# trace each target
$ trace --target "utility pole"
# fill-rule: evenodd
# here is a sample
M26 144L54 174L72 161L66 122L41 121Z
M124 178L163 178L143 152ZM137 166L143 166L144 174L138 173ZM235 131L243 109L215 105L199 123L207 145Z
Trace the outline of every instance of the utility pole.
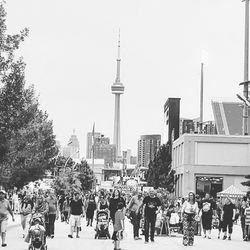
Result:
M249 93L248 89L249 85L248 76L248 72L249 66L248 68L249 56L249 0L242 0L245 1L245 39L244 58L244 82L240 83L240 85L243 85L243 94L246 100L248 100ZM246 103L247 102L244 102L243 111L243 135L248 135L248 129L249 131L248 124L248 107Z
M202 61L201 66L201 81L200 96L200 133L202 133L203 127L203 81L204 77L203 79L204 74L203 70L204 68L204 64Z

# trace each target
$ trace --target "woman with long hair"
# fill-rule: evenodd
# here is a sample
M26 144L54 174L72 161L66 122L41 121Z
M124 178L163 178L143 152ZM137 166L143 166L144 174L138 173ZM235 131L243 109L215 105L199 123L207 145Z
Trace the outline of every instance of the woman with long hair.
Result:
M90 226L92 227L94 212L96 209L96 205L95 198L93 194L90 194L88 199L86 203L86 210L87 226L91 225Z
M197 201L196 203L194 191L193 193L191 190L188 195L188 198L184 203L182 207L181 217L183 222L183 245L188 246L186 245L192 246L194 242L194 234L196 222L196 218L198 215L198 210L199 212Z
M124 209L126 206L125 200L121 197L121 194L119 190L117 189L116 188L113 192L112 197L111 196L109 204L110 216L114 225L115 215L115 213L118 209L118 204L121 203Z

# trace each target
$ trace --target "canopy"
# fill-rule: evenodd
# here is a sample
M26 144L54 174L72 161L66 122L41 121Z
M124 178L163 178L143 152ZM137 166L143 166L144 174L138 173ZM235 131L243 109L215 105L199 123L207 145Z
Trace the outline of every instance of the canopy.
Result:
M217 192L217 196L222 197L242 197L246 195L246 192L241 191L241 190L233 185L231 185L231 186L224 190L218 193Z

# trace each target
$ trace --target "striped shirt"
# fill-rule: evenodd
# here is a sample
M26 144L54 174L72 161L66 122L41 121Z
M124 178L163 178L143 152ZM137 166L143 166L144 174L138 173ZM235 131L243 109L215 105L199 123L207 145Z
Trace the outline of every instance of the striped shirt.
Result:
M250 226L250 207L249 207L245 209L245 225L246 225Z

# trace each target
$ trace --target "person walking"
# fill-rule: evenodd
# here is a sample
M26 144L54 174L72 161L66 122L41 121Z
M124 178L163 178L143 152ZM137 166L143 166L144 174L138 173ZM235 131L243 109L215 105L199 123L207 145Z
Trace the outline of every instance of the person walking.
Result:
M202 215L201 216L204 235L203 237L206 238L211 239L211 238L212 220L215 215L215 204L213 200L211 199L210 198L210 194L207 193L206 192L205 197L201 202L200 207Z
M32 200L30 194L27 193L25 197L23 199L21 203L20 213L21 219L21 224L23 231L23 237L24 239L28 232L28 224L30 220L32 211L34 205Z
M243 199L240 206L240 212L239 210L240 214L241 223L242 235L243 239L247 238L246 237L246 233L245 218L245 210L247 207L247 197L243 197Z
M123 210L126 206L125 200L121 197L120 191L117 189L115 189L113 193L111 198L110 199L109 204L110 216L114 225L115 221L115 213L118 209L118 204L121 203L123 207Z
M216 206L216 216L219 222L218 225L218 239L220 239L220 235L223 228L223 221L221 219L222 212L223 206L222 201L218 201L217 205Z
M123 210L124 207L122 203L119 203L117 206L117 211L115 212L115 216L114 231L112 237L113 242L114 240L114 250L121 250L120 246L120 242L123 237L123 232L125 228L125 226L124 222L125 218Z
M94 211L95 211L97 206L96 205L95 198L93 194L90 194L90 195L87 201L86 202L86 210L87 226L91 225L90 226L92 227L93 219L94 215Z
M59 216L59 208L57 199L53 191L50 191L48 194L48 198L47 196L46 200L48 204L48 227L47 236L52 238L53 240L55 232L55 220L57 220Z
M249 241L250 239L250 206L249 202L250 202L249 200L246 205L245 212L245 236L244 241Z
M135 193L135 194L131 199L127 207L127 211L129 212L129 217L131 218L131 222L133 226L133 235L135 240L142 239L140 238L139 237L139 233L141 214L141 210L143 203L142 192L140 191L138 192Z
M149 241L149 227L151 228L150 233L150 238L151 242L154 242L155 226L156 220L156 216L160 211L161 206L161 202L159 198L157 196L156 198L155 191L150 189L149 196L146 196L143 200L143 210L142 215L144 218L144 229L145 243L148 243Z
M190 191L188 195L188 199L183 203L182 208L181 215L181 219L183 223L183 245L186 246L188 245L191 246L194 244L194 234L196 222L196 217L198 217L199 207L198 209L198 204L195 199L195 195L194 192Z
M70 211L69 215L70 225L70 233L68 236L69 238L73 238L73 234L75 228L76 230L76 238L80 238L79 233L81 225L81 216L84 216L84 205L82 201L82 199L80 199L80 194L79 192L75 192L74 194L74 198L71 200L70 205Z
M10 205L9 201L5 198L6 194L5 190L0 189L0 231L2 242L2 247L6 247L7 246L6 241L6 237L8 221L8 212L12 217L13 222L15 221L13 212Z
M223 207L222 213L221 218L222 216L221 220L223 221L223 234L224 232L223 240L227 239L227 227L228 229L228 240L231 240L231 236L233 231L233 222L235 219L236 212L236 208L234 204L232 202L230 198L226 198L225 203L225 204Z
M62 211L64 219L64 220L68 225L69 221L70 205L70 200L69 196L66 196L64 201L63 204Z

